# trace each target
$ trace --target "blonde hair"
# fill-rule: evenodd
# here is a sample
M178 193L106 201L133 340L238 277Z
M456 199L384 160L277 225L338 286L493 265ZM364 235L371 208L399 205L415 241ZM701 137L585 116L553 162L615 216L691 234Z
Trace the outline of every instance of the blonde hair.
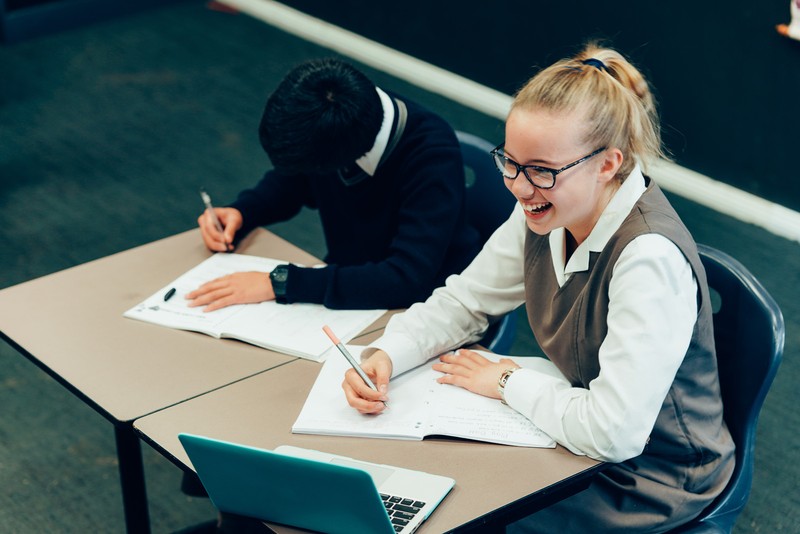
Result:
M649 161L666 157L661 140L659 121L654 97L643 75L617 51L602 47L592 41L574 58L562 60L543 70L526 83L514 98L511 110L543 109L554 112L577 111L584 113L588 128L585 141L596 148L605 147L616 147L623 153L623 162L616 177L623 182L638 161L645 167Z

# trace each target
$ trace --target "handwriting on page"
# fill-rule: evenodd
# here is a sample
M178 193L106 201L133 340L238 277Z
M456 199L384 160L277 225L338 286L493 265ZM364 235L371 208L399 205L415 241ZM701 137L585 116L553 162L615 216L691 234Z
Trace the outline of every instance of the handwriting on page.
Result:
M477 395L459 387L435 383L432 393L431 405L436 407L430 421L430 432L482 441L501 442L515 445L544 447L552 446L552 439L542 431L528 419L508 406L503 405L497 400Z
M523 416L509 408L500 413L495 409L489 410L480 408L460 406L455 407L451 406L447 412L437 413L434 425L439 433L484 441L501 441L517 443L525 443L539 439L545 442L549 442L550 438L543 434L536 426Z
M349 365L343 357L327 359L292 429L296 433L305 433L403 439L422 439L427 436L439 435L526 447L554 447L554 441L525 417L497 400L481 396L456 386L439 384L436 379L442 375L427 363L392 379L389 394L389 408L377 416L363 416L348 405L341 389L342 378ZM360 350L350 350L354 354L360 354Z

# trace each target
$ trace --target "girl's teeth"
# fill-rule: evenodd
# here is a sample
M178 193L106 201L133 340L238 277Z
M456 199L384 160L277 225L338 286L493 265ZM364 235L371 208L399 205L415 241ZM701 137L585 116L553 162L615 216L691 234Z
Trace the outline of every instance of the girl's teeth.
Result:
M538 213L543 211L552 205L549 203L544 203L546 204L534 205L526 205L525 208L528 211L534 213Z

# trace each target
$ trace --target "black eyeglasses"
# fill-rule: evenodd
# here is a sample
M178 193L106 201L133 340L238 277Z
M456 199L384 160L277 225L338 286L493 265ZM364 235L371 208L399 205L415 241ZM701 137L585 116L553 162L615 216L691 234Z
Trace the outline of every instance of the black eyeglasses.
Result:
M521 171L530 184L539 189L552 189L555 185L557 175L589 159L605 150L608 147L603 147L596 150L588 155L581 158L558 169L554 169L535 165L521 165L507 157L503 152L504 142L490 152L497 168L505 179L515 180Z

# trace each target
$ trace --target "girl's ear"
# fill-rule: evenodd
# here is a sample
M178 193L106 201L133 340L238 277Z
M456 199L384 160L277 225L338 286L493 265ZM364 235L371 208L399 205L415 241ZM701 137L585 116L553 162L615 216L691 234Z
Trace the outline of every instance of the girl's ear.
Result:
M624 157L621 151L617 148L612 147L605 150L603 154L603 158L600 169L599 180L605 182L613 180L623 162Z

